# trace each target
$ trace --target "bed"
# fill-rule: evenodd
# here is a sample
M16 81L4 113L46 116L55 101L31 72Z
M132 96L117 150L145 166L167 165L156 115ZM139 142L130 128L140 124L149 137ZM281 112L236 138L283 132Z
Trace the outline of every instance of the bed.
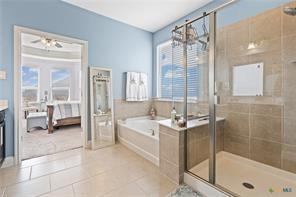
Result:
M64 103L47 104L48 120L48 133L53 133L54 129L55 128L59 128L60 126L73 125L80 125L81 123L81 113L80 102L62 102Z

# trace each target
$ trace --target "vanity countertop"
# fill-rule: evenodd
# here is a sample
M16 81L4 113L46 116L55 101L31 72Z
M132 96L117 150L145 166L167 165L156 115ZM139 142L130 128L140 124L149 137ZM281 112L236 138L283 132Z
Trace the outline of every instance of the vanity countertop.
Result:
M2 111L8 109L8 106L2 105L0 105L0 111Z
M178 131L182 131L184 130L193 128L209 124L209 120L207 119L201 118L199 119L189 120L187 123L187 127L179 127L178 125L174 124L171 123L171 119L167 119L159 121L157 122L161 125L172 129ZM220 117L216 117L216 122L217 122L225 120L225 118Z
M8 102L5 100L0 100L0 111L2 111L8 109Z

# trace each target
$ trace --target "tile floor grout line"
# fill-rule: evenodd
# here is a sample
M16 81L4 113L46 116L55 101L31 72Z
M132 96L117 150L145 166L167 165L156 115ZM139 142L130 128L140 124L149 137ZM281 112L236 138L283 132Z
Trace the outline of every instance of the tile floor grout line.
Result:
M71 184L72 191L73 197L77 196L75 194L75 190L73 184Z
M32 180L32 167L30 167L30 171L29 180Z
M75 190L74 185L80 182L84 182L91 179L104 173L112 172L113 169L125 170L120 167L127 167L133 164L137 167L139 167L140 172L136 173L136 178L132 179L126 183L124 181L120 184L102 195L105 195L114 190L118 190L122 187L126 186L130 184L136 184L143 193L147 194L143 188L138 185L137 182L145 177L149 177L150 173L156 176L160 174L159 173L158 168L148 161L142 158L138 155L127 149L121 149L121 145L118 146L111 148L106 149L107 151L102 151L102 155L106 154L106 158L110 159L110 163L111 162L115 163L119 161L119 164L111 167L112 168L105 169L98 173L93 174L84 167L92 163L95 165L97 161L105 161L101 158L97 159L96 158L95 154L90 153L89 155L85 152L81 152L77 154L75 152L73 155L67 156L63 158L53 160L49 160L45 162L29 166L30 171L29 180L23 181L16 183L11 184L11 186L35 180L35 179L44 177L48 175L49 187L49 192L42 193L41 195L59 190L71 186L72 190L74 196L77 196ZM76 165L69 167L37 177L32 178L33 170L33 166L41 165L55 161L60 160L67 166L65 162L67 158L71 157L75 157L79 156L84 158L90 158L83 161ZM86 172L86 177L71 183L58 187L54 189L52 187L52 176L61 172L69 170L75 168L80 168ZM120 156L118 161L112 159L117 156ZM5 189L3 193L7 192ZM146 161L149 165L146 165ZM138 177L137 174L141 174Z
M70 157L80 156L73 153L73 155L66 156L62 158L58 158L52 159L42 162L26 166L21 167L20 165L20 169L21 168L31 167L42 164L51 162L59 160L63 160ZM32 158L33 159L40 159L44 157L50 157L56 154L61 154L67 152L67 151L61 151L63 152L58 152L53 154L41 156L40 157ZM73 152L79 149L84 150L81 148L78 148L69 150L68 151L73 151ZM21 161L23 162L27 161L26 159L25 161ZM16 166L12 166L10 167L14 167ZM27 159L30 160L32 159Z

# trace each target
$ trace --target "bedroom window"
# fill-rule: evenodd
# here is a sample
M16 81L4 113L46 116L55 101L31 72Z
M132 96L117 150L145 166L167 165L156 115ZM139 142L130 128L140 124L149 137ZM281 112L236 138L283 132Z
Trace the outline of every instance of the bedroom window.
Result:
M71 75L70 70L66 69L55 69L51 71L51 97L53 101L69 101L70 99L70 83Z
M22 66L22 77L21 82L22 100L23 106L27 106L31 103L38 102L39 100L39 90L40 86L39 79L39 69L27 66Z
M182 100L184 91L184 79L183 75L184 73L184 69L182 65L182 47L176 47L173 49L171 45L171 41L166 42L158 45L157 48L157 97L161 99L167 99ZM201 64L197 60L197 46L192 46L192 48L188 50L188 99L194 101L198 100L202 100L202 96L204 95L203 89L203 81L202 76L203 70ZM172 66L172 58L174 58L174 63Z

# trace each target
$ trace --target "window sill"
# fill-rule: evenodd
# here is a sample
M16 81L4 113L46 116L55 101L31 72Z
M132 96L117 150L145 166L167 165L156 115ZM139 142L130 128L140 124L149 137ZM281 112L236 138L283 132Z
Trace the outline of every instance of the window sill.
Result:
M171 99L157 98L153 98L154 101L167 102L184 103L183 102L185 101L181 100L175 100ZM195 104L199 103L203 103L203 101L192 100L188 100L188 103L197 103Z

